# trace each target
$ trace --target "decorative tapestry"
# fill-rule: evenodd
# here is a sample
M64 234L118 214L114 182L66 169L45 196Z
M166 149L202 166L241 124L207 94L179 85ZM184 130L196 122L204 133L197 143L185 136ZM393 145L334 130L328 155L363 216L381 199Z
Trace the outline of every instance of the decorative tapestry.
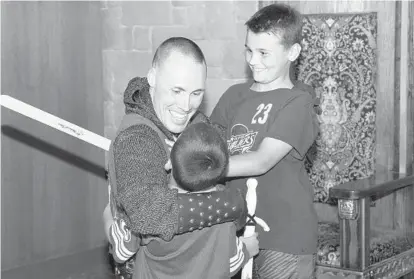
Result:
M298 79L312 86L320 100L320 107L322 112L318 117L321 132L314 147L310 151L310 156L307 165L311 181L315 188L315 202L332 203L328 196L330 187L346 182L367 177L374 173L375 158L376 80L376 50L377 22L376 13L364 14L326 14L304 15L304 20L302 46L302 52L296 64L296 74Z

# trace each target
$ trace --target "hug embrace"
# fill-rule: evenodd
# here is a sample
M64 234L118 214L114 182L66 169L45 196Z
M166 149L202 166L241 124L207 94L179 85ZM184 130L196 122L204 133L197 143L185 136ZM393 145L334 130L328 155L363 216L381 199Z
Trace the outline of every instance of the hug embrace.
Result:
M169 38L158 47L146 78L133 78L124 92L125 116L111 145L109 162L110 202L104 213L105 229L120 278L230 278L238 273L250 258L254 257L253 278L314 278L317 238L317 218L313 203L313 192L304 164L304 159L319 130L314 109L314 92L309 86L290 80L290 67L300 54L302 20L300 14L289 6L274 4L260 9L246 22L245 59L252 72L252 80L229 88L221 97L209 118L198 111L205 93L207 70L205 58L200 48L191 40L181 37ZM258 181L256 213L271 227L268 233L256 225L257 233L249 237L240 236L248 220L246 200L246 181L253 176Z

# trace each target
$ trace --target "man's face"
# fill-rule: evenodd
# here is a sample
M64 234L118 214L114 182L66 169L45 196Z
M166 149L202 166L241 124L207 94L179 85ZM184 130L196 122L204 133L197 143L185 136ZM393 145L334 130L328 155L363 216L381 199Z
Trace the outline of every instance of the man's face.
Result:
M275 35L272 33L263 32L259 33L255 33L248 29L245 42L245 58L252 72L255 82L263 84L268 84L289 72L290 62L296 60L298 53L292 53L292 48L287 49L282 45L280 36Z
M193 58L184 55L178 52L172 52L169 57L156 68L151 70L149 74L149 80L150 84L153 88L151 95L155 111L158 117L167 129L173 133L181 133L185 128L190 120L201 104L205 90L206 72L205 64L196 62ZM151 74L153 79L151 81Z

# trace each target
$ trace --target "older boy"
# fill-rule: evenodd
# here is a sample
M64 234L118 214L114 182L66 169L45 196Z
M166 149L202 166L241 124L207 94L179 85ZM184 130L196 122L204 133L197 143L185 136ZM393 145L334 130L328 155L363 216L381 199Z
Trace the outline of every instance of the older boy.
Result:
M246 60L252 71L253 82L232 86L222 96L212 113L211 120L227 128L227 142L231 157L227 177L240 177L257 175L258 184L257 193L258 201L256 213L265 219L272 231L260 233L260 251L255 261L256 270L255 274L256 278L291 278L313 278L314 272L317 241L317 217L313 204L313 191L304 164L304 157L317 136L318 128L313 108L314 102L310 94L292 83L289 74L291 63L297 59L301 50L301 15L289 6L275 4L262 8L247 21L246 50ZM245 188L245 179L230 180L230 188Z

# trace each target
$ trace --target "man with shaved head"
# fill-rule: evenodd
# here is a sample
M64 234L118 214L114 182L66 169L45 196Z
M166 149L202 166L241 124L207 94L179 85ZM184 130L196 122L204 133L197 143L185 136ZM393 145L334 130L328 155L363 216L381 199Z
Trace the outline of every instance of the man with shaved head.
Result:
M134 243L128 243L132 235L147 239L152 236L169 241L174 235L180 234L226 222L235 222L239 228L245 223L247 211L243 192L229 189L210 193L190 193L182 194L168 187L168 175L164 167L169 157L169 150L165 140L172 140L182 132L189 123L210 122L198 109L202 101L205 90L206 73L207 69L204 56L200 48L191 40L179 36L165 40L156 51L151 68L146 78L135 77L130 81L124 93L125 114L115 138L112 142L109 154L110 205L104 213L108 236L113 246L114 259L123 262L133 255ZM132 268L125 268L123 278L132 278ZM126 240L119 246L120 240ZM115 218L113 223L111 215Z

